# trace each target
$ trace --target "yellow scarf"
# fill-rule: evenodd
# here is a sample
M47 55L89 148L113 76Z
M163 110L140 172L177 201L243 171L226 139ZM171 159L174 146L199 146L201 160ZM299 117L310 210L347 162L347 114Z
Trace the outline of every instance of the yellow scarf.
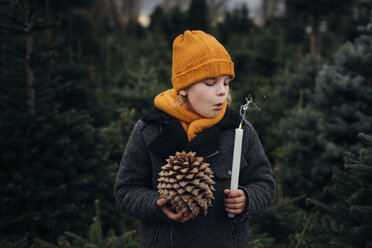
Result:
M221 110L218 115L214 118L205 118L181 106L173 107L173 104L177 96L175 89L171 89L161 93L155 97L154 102L156 107L161 110L165 112L179 120L185 131L187 134L189 142L198 134L203 131L203 130L213 126L219 122L223 117L226 111L227 105L226 101L225 101Z

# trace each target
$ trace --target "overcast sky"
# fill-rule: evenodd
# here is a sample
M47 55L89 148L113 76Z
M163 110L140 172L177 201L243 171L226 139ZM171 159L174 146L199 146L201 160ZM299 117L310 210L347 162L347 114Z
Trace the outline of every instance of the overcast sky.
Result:
M250 15L253 16L255 13L261 2L261 0L229 0L227 1L229 8L231 8L241 5L242 3L246 3L250 11ZM155 6L163 1L161 0L143 0L142 8L140 12L140 15L147 16L149 16L152 12Z

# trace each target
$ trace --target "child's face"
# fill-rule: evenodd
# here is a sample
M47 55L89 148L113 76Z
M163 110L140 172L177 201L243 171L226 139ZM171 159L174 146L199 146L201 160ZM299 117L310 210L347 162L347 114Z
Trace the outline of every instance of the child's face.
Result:
M199 82L195 84L188 88L187 95L189 103L191 110L202 116L206 118L212 118L216 117L222 108L223 103L225 102L229 92L229 88L230 76L218 76L220 77L206 79Z

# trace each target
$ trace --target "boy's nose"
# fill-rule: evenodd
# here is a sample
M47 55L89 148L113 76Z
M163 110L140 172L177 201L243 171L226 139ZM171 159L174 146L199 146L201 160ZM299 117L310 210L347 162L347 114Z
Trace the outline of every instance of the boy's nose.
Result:
M217 95L225 95L227 92L227 88L224 84L224 82L219 82L218 85L217 91Z

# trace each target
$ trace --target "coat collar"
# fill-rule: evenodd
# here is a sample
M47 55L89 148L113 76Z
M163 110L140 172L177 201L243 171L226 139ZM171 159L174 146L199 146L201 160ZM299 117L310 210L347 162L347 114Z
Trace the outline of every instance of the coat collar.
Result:
M174 154L178 151L179 152L183 151L187 152L191 151L196 152L197 156L207 157L217 152L218 151L219 143L219 134L221 130L232 128L236 128L239 126L240 120L238 113L227 108L224 116L218 124L204 130L189 142L186 133L178 120L166 113L154 107L149 113L142 118L143 121L149 123L160 123L162 131L160 135L153 140L149 147L150 150L157 154L163 159L165 159Z

